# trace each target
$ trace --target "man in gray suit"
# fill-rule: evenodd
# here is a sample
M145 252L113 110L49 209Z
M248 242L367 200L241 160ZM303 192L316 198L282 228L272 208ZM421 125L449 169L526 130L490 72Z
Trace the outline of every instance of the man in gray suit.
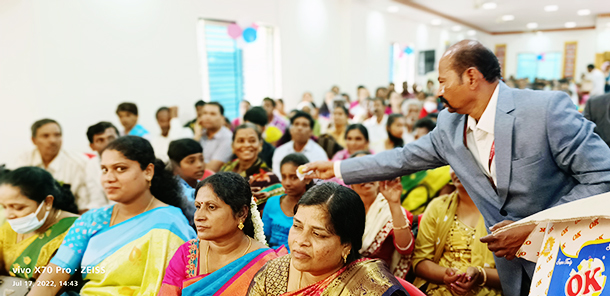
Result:
M610 146L610 93L591 98L587 101L583 113L584 117L596 124L594 131L605 141L608 146Z
M501 82L500 65L492 52L476 41L464 40L449 48L439 62L439 89L437 94L449 110L440 112L436 129L429 134L399 149L388 150L376 155L335 162L315 162L307 165L307 169L314 172L310 177L325 179L337 176L349 184L388 179L450 164L482 214L491 231L548 208L589 196L610 191L610 149L593 131L594 125L577 112L566 93L511 89ZM480 239L494 253L504 295L527 295L536 263L514 257L534 226L525 226ZM457 283L468 287L483 282L478 272L470 275L473 282Z

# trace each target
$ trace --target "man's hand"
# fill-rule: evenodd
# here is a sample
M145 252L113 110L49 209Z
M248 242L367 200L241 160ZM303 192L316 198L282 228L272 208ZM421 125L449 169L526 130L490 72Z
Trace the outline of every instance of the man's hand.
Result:
M531 232L535 229L535 225L526 225L511 229L495 234L491 234L481 238L480 241L488 244L488 249L494 253L498 257L504 257L508 260L513 260L516 256L516 254ZM490 228L492 232L501 228L514 222L515 221L505 220L498 223Z
M310 163L306 164L306 168L304 171L304 173L311 171L314 173L305 175L305 179L330 179L335 177L334 168L334 162L330 161L317 161Z
M403 188L399 178L392 180L384 181L380 182L380 192L386 199L390 203L396 203L400 204L400 200Z

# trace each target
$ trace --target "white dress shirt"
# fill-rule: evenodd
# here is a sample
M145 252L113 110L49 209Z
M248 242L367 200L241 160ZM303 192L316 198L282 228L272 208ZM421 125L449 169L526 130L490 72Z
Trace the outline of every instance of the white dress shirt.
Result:
M491 149L495 139L494 137L495 117L496 113L499 89L499 83L494 91L490 100L486 108L480 118L478 122L470 116L468 116L466 135L468 148L476 160L482 170L486 176L491 177L495 185L497 185L495 156L493 157L490 168L489 161L491 153Z
M274 174L281 180L280 164L284 157L292 153L297 153L294 148L294 142L290 141L276 148L272 159L273 164L272 166ZM317 144L313 140L309 139L303 150L297 152L304 154L310 162L328 160L328 156L322 147Z
M491 169L489 165L489 158L491 154L491 148L494 141L494 133L496 109L499 92L499 85L498 83L487 106L478 122L469 116L467 124L466 137L468 148L476 160L483 172L489 177L491 177L495 185L497 184L495 155L492 160ZM342 179L340 167L340 161L336 161L333 168L336 177Z
M86 159L84 155L73 154L61 149L57 156L51 162L47 168L45 168L40 154L37 148L33 148L35 150L26 152L19 157L11 166L12 170L24 166L33 166L45 169L58 181L65 184L70 184L70 188L75 197L77 205L79 209L87 209L86 207L89 203L89 194L86 186L85 167Z
M590 98L600 95L604 94L606 80L605 82L605 77L602 71L598 69L593 69L590 73L586 74L586 75L591 82L592 82L593 86L590 92L589 91Z
M388 135L386 127L388 117L385 113L379 123L376 115L366 120L363 124L367 129L369 138L369 143L374 146L379 145L385 145L384 141L388 138ZM376 153L379 151L373 151Z
M170 129L167 137L165 137L160 133L150 139L151 146L152 146L155 153L155 157L162 160L163 162L168 163L169 161L168 151L169 145L172 141L185 138L193 138L193 133L191 129L183 127L183 126L178 118L173 118L170 122Z

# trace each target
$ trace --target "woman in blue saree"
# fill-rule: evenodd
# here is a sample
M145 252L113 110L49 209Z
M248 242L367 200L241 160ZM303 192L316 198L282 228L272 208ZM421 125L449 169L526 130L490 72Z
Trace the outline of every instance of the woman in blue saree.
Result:
M86 282L80 292L81 295L154 295L159 290L169 258L184 242L194 238L195 234L183 214L184 202L178 185L170 172L165 170L161 161L155 159L153 149L147 140L132 136L126 136L111 142L101 155L102 183L107 197L117 204L89 211L75 221L54 258L49 265L50 269L45 271L38 279L41 283L53 283L48 286L35 284L29 295L56 295L66 285L72 284L68 279L78 270Z

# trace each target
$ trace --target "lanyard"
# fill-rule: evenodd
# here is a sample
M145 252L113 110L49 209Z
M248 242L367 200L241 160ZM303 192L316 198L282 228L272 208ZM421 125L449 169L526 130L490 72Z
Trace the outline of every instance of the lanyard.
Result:
M488 164L490 173L491 175L491 165L495 156L495 139L492 143L489 159L489 163ZM463 143L468 150L467 137L468 115L466 115L466 116L464 124ZM488 179L490 183L494 190L497 190L495 184L493 180L490 176L487 176Z
M489 165L488 163L490 173L491 175L491 167L493 159L495 156L495 139L492 143L489 159Z

